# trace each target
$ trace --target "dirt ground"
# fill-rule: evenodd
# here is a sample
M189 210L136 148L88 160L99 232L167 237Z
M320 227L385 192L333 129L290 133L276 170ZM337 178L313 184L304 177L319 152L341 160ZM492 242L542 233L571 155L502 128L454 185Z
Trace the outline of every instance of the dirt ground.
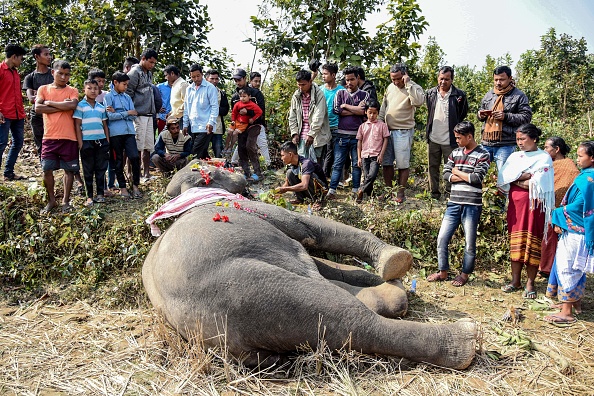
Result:
M448 283L427 283L417 267L403 281L408 288L416 278L416 292L409 294L410 308L406 320L440 323L469 317L480 324L481 330L476 359L467 370L457 371L404 361L400 359L361 355L354 352L330 353L324 350L306 351L294 359L291 366L260 371L249 371L227 355L224 347L206 351L197 343L186 343L164 324L150 306L142 290L136 290L136 308L114 309L98 300L78 301L64 297L62 289L50 287L43 297L11 303L0 297L0 394L31 395L165 395L196 394L207 395L264 394L268 395L329 394L477 395L594 395L594 279L589 278L582 314L576 324L569 328L558 328L544 322L545 311L531 310L520 293L504 294L499 288L509 274L478 272L466 286L457 289ZM494 324L511 333L521 328L533 342L548 348L549 354L522 349L516 345L503 346L493 328ZM21 163L34 157L29 143L17 171L35 179L36 166ZM504 322L500 319L510 307L517 313L518 323ZM546 280L538 279L537 290L541 296L546 287ZM129 275L132 283L139 284L140 272ZM568 360L569 368L562 367L562 359ZM375 210L364 203L363 210ZM2 287L3 294L10 291Z

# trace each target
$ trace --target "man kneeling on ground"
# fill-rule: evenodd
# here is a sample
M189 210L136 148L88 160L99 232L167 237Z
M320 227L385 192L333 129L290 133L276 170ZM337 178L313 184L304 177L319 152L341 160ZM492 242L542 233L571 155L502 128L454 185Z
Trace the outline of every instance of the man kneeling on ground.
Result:
M166 122L167 129L163 130L160 134L155 145L155 151L151 158L156 167L160 172L165 173L172 172L174 169L179 170L185 166L188 161L187 157L191 154L192 146L191 136L180 134L180 120L171 116Z
M291 203L296 204L302 204L307 197L313 201L317 198L323 197L324 191L327 187L327 180L325 174L321 165L311 160L299 155L297 147L293 142L286 142L281 147L281 158L284 164L288 166L285 183L280 187L276 188L276 192L284 193L287 192L294 192L296 197Z

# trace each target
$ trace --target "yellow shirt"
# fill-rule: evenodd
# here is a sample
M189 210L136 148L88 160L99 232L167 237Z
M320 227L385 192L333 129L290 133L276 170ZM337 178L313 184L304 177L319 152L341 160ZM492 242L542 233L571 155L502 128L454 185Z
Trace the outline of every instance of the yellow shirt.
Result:
M170 101L171 107L171 116L179 119L183 118L184 108L184 100L185 102L187 87L190 85L182 78L180 77L172 84Z
M420 86L412 81L409 81L402 89L391 83L386 90L382 103L378 118L386 123L390 131L395 130L402 130L414 128L415 124L414 116L416 108L422 106L425 100L424 91Z

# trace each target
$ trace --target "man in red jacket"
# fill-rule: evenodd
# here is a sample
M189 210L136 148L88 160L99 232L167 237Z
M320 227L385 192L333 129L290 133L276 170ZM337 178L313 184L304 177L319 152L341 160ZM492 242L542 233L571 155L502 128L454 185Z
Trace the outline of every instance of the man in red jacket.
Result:
M25 177L15 175L14 168L18 155L23 145L24 139L24 126L25 114L21 89L21 81L17 69L21 64L26 51L21 46L14 44L8 44L5 48L5 60L0 65L0 164L1 166L3 152L8 143L8 133L10 129L12 137L12 141L5 167L4 176L5 181L21 180Z

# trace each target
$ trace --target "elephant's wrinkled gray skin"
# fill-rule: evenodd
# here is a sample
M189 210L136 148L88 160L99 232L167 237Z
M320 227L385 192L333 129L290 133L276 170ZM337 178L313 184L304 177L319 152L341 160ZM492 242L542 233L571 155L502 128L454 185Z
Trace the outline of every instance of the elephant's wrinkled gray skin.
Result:
M200 172L192 170L192 165L197 163L205 167L205 161L193 160L179 171L175 173L167 187L166 192L171 197L177 196L190 188L196 187L208 187L224 189L232 193L241 194L245 189L247 182L244 176L240 173L230 172L224 169L218 168L214 166L206 166L210 173L211 181L207 186L205 181Z
M233 356L244 358L247 365L254 365L266 358L272 359L297 350L297 346L307 344L315 348L323 328L325 342L332 350L346 346L370 354L392 355L458 369L467 368L475 354L476 329L474 322L464 321L440 325L389 319L406 312L407 296L398 280L410 267L412 258L409 252L384 243L370 233L320 217L303 215L260 202L238 201L243 209L224 208L230 222L213 222L212 217L222 208L211 205L197 207L181 217L157 240L146 259L143 268L143 283L153 305L164 314L166 320L186 338L194 334L201 334L206 346L225 345ZM311 257L303 246L325 251L357 256L374 266L383 280L359 270L347 270L340 265Z

